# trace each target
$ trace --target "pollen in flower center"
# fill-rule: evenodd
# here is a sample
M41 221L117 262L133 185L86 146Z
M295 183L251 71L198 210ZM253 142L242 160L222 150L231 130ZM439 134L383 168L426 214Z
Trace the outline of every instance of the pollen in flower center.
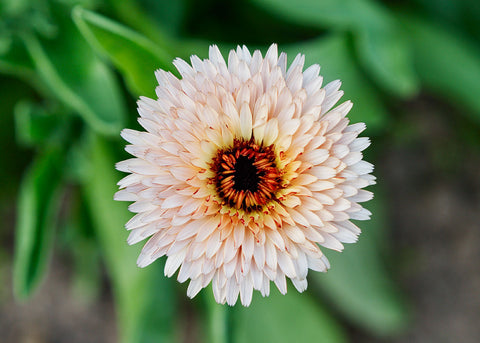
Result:
M225 149L219 149L211 162L211 168L214 174L211 181L215 186L217 194L222 204L235 209L241 209L247 212L259 210L265 205L276 198L276 192L280 188L281 180L281 172L277 167L275 162L276 158L273 145L265 146L256 144L253 138L248 141L235 139L233 145Z

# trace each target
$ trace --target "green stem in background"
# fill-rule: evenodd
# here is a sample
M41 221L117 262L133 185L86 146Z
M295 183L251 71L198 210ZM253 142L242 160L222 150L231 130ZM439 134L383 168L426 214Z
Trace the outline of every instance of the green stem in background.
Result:
M231 342L230 327L230 320L231 310L230 306L218 304L215 299L210 285L208 288L204 290L205 296L207 315L208 320L207 325L207 342L214 343L229 343Z

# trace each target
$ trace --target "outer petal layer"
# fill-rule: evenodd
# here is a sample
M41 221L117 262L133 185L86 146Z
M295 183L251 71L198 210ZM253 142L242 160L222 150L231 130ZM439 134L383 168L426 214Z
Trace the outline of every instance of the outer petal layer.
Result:
M334 107L343 94L338 80L323 86L318 64L304 70L304 56L299 54L287 69L285 53L278 55L277 46L272 44L264 58L258 50L251 54L245 46L231 50L227 64L216 46L210 46L209 59L202 60L192 55L191 65L180 59L173 61L182 79L160 70L156 72L159 85L156 90L158 100L143 97L138 101L139 122L146 131L122 130L122 137L131 144L125 148L134 158L118 163L116 168L129 174L118 183L121 190L114 196L116 200L133 201L129 208L135 215L125 226L131 232L127 243L135 244L149 237L138 259L138 265L144 267L166 254L165 275L171 277L177 270L180 283L190 279L187 294L191 298L211 282L217 302L234 305L239 297L243 305L249 306L254 288L268 297L272 280L283 294L287 291L286 278L290 278L300 293L307 288L308 269L325 272L330 266L320 247L342 251L343 243L354 243L361 231L350 219L367 220L371 214L359 204L372 199L372 193L362 189L375 182L372 164L363 161L362 151L371 143L368 138L358 136L366 127L361 123L350 125L346 116L352 107L350 100Z

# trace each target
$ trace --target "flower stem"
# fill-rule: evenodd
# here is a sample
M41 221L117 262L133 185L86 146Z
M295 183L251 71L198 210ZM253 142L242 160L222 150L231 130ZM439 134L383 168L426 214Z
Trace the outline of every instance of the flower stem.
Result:
M230 331L229 329L230 309L225 305L219 305L215 300L210 286L206 291L206 301L208 316L207 331L208 329L208 342L215 343L230 343L231 340L229 336Z

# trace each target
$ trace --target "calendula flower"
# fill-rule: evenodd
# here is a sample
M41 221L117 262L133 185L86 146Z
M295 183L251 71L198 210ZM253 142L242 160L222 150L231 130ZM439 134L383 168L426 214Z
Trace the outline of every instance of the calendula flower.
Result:
M159 83L156 100L143 97L138 102L139 122L147 132L124 129L121 136L130 143L125 149L136 157L116 164L119 170L131 173L119 182L121 190L116 193L115 200L134 201L128 209L136 214L125 226L131 232L127 241L131 245L150 237L138 259L138 265L143 268L166 254L165 275L171 277L179 268L178 281L184 282L190 278L187 295L193 297L211 282L216 302L234 305L239 295L243 305L249 306L254 288L268 297L271 280L283 294L287 291L287 277L301 293L307 288L308 269L325 272L330 264L319 247L341 251L344 243L355 242L361 230L349 220L368 220L371 213L358 204L372 198L372 192L361 189L374 183L373 165L362 160L362 152L369 144L369 139L356 137L365 129L364 123L350 125L346 116L353 104L347 101L331 109L343 94L340 81L333 81L323 87L318 65L312 65L304 71L304 55L298 54L288 69L286 53L278 54L276 45L271 45L264 58L258 50L251 54L245 46L230 51L227 64L216 46L210 46L209 59L202 60L196 56L191 56L191 65L180 59L173 61L182 79L160 69L155 73Z

